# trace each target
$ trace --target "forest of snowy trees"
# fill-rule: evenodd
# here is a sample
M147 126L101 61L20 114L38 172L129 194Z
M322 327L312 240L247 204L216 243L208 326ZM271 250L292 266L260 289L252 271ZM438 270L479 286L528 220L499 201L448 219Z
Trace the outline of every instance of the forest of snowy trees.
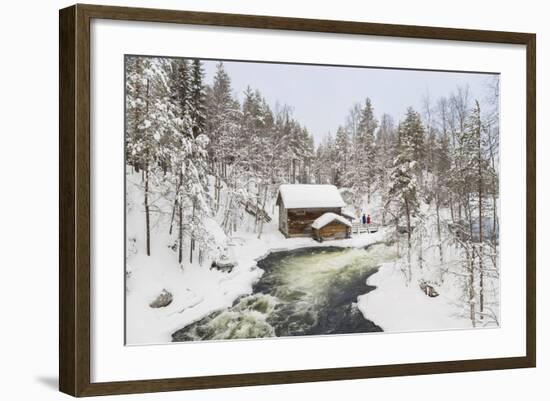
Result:
M201 264L216 257L221 246L210 228L213 221L229 236L244 228L247 205L273 215L278 186L283 183L335 184L357 216L367 210L377 224L389 227L402 260L402 270L406 281L421 280L438 285L449 279L460 285L464 310L474 327L498 322L498 295L499 119L498 78L488 80L484 98L473 99L467 86L461 86L448 96L433 100L424 94L418 111L410 107L402 117L382 114L366 93L361 103L350 102L349 112L334 134L328 133L318 145L307 129L294 117L291 105L279 105L273 109L258 90L248 87L239 100L231 85L231 78L220 61L211 85L206 85L202 61L177 58L153 58L129 56L126 60L126 153L127 174L139 175L139 188L142 195L145 253L150 256L155 227L166 227L170 235L170 244L181 267L196 260ZM258 213L253 224L245 226L261 239L265 220Z

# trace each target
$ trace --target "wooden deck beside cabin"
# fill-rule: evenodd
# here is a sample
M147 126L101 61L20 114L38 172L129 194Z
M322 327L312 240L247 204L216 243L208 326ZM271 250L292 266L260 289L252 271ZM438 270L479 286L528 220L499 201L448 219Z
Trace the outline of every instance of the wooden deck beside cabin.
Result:
M372 224L364 224L360 222L353 222L352 225L352 233L356 234L367 233L374 233L378 232L379 228L379 226L371 223Z

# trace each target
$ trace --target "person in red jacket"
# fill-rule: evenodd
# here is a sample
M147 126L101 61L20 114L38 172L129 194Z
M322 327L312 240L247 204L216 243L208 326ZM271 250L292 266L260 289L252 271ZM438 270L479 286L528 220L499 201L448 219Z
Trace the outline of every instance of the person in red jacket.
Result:
M371 223L371 218L370 214L368 214L366 220L367 225L370 225Z

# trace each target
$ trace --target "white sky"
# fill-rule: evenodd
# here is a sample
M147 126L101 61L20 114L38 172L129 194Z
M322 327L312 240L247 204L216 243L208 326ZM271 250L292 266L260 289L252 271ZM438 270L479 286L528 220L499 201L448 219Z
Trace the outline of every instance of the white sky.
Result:
M344 124L349 110L355 102L364 102L365 97L370 97L378 120L383 113L391 114L395 121L400 121L409 105L421 112L422 106L422 98L428 93L433 103L441 96L447 96L459 86L468 85L472 99L484 100L487 92L487 84L493 76L488 74L430 71L423 71L352 67L224 61L224 66L230 77L234 94L240 101L244 91L248 85L254 90L258 88L274 111L276 104L287 104L293 108L294 116L314 136L316 144L329 130L334 135L338 126ZM208 84L212 83L218 61L204 61L205 79Z

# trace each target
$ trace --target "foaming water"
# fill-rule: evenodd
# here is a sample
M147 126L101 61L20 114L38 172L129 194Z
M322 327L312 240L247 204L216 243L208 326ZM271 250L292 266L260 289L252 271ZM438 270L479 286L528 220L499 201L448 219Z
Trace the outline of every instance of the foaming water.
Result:
M376 271L378 265L395 257L392 248L382 244L376 244L365 249L359 248L317 247L271 253L257 264L265 272L253 289L253 294L239 298L229 309L214 312L200 320L181 329L172 334L173 341L213 340L310 335L356 333L383 331L375 323L365 319L356 306L357 297L376 288L366 284L366 279Z

